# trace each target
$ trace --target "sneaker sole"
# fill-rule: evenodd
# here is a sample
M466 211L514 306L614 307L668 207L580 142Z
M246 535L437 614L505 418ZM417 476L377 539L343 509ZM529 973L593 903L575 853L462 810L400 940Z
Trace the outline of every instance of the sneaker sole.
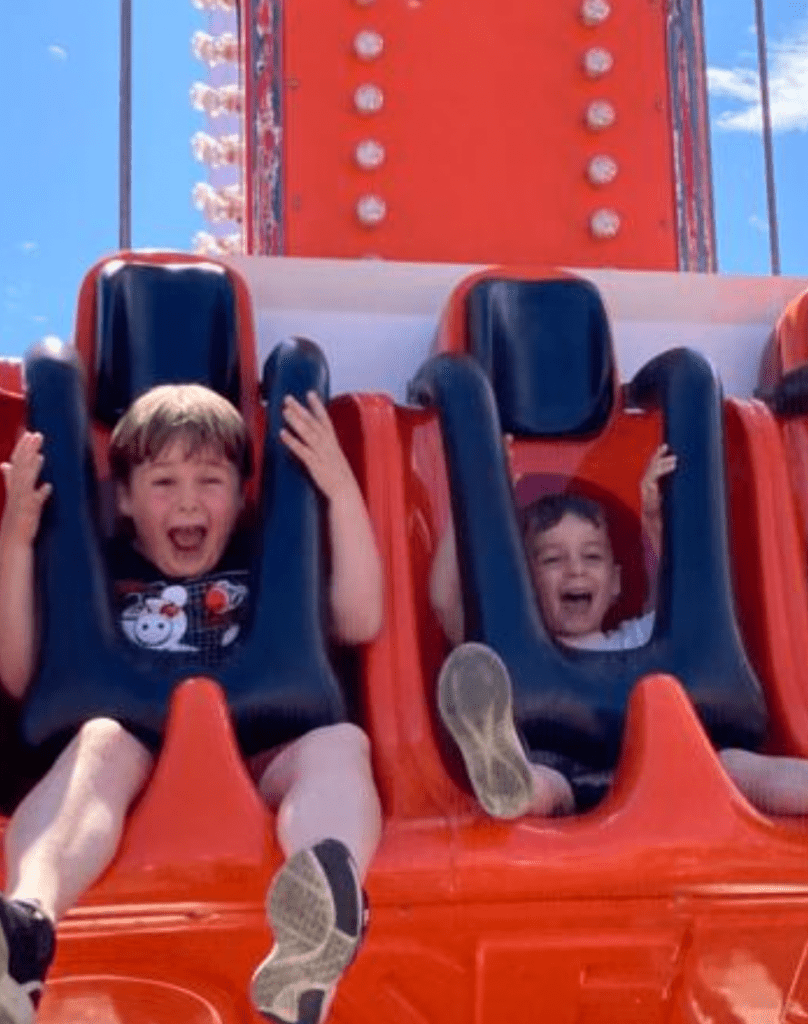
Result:
M360 884L344 845L335 840L326 840L312 848L300 851L290 858L279 873L267 896L267 916L275 937L275 947L254 973L251 988L252 999L258 1010L271 1019L289 1024L317 1024L326 994L353 959L362 935L362 897Z
M494 817L508 819L523 815L528 811L533 797L533 784L529 766L513 723L513 706L510 680L506 668L497 654L483 644L467 643L456 648L446 660L438 680L438 702L441 718L460 750L475 795L488 814Z

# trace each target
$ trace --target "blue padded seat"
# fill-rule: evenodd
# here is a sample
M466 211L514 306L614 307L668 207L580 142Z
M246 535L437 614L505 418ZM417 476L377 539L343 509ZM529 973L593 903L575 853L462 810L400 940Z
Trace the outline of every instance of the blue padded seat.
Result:
M165 654L137 649L117 630L112 612L111 589L105 568L82 370L72 348L43 345L26 356L29 429L41 431L47 439L42 477L55 488L46 506L36 546L38 593L41 599L41 659L23 711L23 733L30 744L55 750L85 721L96 716L112 716L151 746L159 745L171 690L181 679L211 671ZM264 445L262 486L257 510L260 548L252 574L252 617L233 646L231 657L217 670L216 678L226 692L245 755L293 738L316 727L344 720L345 706L339 684L329 663L322 615L326 604L321 558L319 498L305 471L278 439L283 397L290 392L301 400L314 389L325 403L328 397L327 367L321 352L313 343L300 339L279 345L264 365L263 381L268 424Z
M516 313L500 307L495 318L469 317L469 355L438 355L426 362L411 384L411 397L438 410L448 473L464 604L466 639L487 643L502 656L513 679L516 720L530 751L554 751L596 769L613 767L619 751L628 696L638 678L658 671L676 676L687 689L715 745L759 748L766 733L767 715L761 687L748 660L735 618L727 536L721 387L713 369L700 355L685 349L666 352L645 366L627 388L632 405L662 409L665 440L679 456L679 468L662 486L665 497L664 547L659 579L657 613L652 637L645 647L618 653L580 651L561 647L548 636L539 613L515 510L502 433L530 420L544 437L576 435L574 424L603 424L607 386L592 387L604 366L615 366L611 353L593 351L593 334L588 325L592 303L591 286L579 283L584 313L568 322L583 325L579 333L563 331L565 357L557 358L549 337L536 350L530 308L545 333L540 296L549 294L551 312L558 311L556 281L545 294L544 282L511 282L505 290L482 283L484 305L493 289L502 305L514 298ZM496 389L497 368L475 354L505 352L513 387ZM557 389L576 398L568 407L542 409L544 397ZM500 324L520 325L521 338L509 331L506 346L497 348L489 333L501 333ZM596 369L583 372L577 387L567 379L570 369L592 357ZM565 282L565 303L573 305L577 282ZM598 333L601 345L611 347L608 331ZM517 381L516 366L531 378ZM519 347L531 350L523 363ZM506 405L513 395L516 411ZM523 287L529 304L521 304ZM469 308L479 301L471 294Z

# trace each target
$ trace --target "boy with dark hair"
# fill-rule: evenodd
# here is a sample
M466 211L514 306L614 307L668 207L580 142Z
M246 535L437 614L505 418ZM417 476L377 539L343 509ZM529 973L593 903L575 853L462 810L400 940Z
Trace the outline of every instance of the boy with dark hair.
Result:
M139 397L114 429L110 454L118 513L131 523L131 538L116 538L110 549L110 568L116 580L121 626L132 644L192 655L215 667L237 634L248 602L249 545L237 528L243 504L243 484L250 470L250 443L240 413L219 395L199 385L165 385ZM311 731L281 748L253 758L250 765L260 793L277 814L278 839L287 859L268 894L267 909L276 945L255 972L251 990L256 1007L272 1020L314 1024L323 1018L339 976L352 959L362 937L365 909L361 885L381 834L381 813L370 764L368 739L358 727L346 722ZM115 857L128 809L149 778L156 752L109 717L86 721L47 773L15 810L6 832L7 896L0 898L0 1019L6 1024L31 1022L54 949L54 926ZM300 460L327 501L332 563L329 603L332 632L341 643L370 641L382 624L382 578L380 561L363 498L322 403L310 392L307 407L287 395L281 439ZM32 548L51 485L37 483L43 460L41 435L24 433L3 469L7 500L0 526L0 619L6 626L0 653L0 677L10 694L22 699L33 675L37 654ZM149 614L154 592L177 611L172 616ZM215 599L215 629L204 626Z
M462 607L453 531L451 527L443 537L431 574L430 595L437 617L455 648L443 664L438 681L438 704L442 719L460 749L473 790L482 807L493 817L510 818L529 813L545 816L572 813L590 808L611 782L611 772L596 772L566 756L540 750L527 755L514 725L511 685L506 667L495 652L481 643L463 643ZM603 632L604 617L620 593L620 566L615 563L604 510L598 503L576 494L553 494L537 500L524 514L524 539L538 603L548 633L562 645L596 651L628 650L647 644L653 630L654 610L620 623L615 630ZM793 815L808 814L808 762L802 759L764 755L741 749L723 749L718 754L730 777L751 802L766 813ZM654 453L641 482L641 514L643 530L657 559L660 553L662 533L659 479L675 469L676 457L663 445Z

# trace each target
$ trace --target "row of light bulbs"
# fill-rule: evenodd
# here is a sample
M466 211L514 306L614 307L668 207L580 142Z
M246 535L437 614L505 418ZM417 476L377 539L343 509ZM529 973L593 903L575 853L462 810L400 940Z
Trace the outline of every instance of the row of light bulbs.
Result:
M367 171L378 170L383 164L387 155L383 144L375 138L364 138L355 145L354 159L360 168ZM356 213L361 224L373 228L386 218L387 209L384 197L368 192L357 200ZM355 90L353 100L356 111L364 115L375 115L383 109L385 99L382 87L372 83L364 83ZM617 162L611 155L601 153L593 156L588 163L587 171L588 179L593 185L602 186L613 182L619 170ZM377 60L384 52L384 38L373 29L363 29L353 39L353 49L356 56L363 61ZM585 116L587 127L594 132L605 131L614 124L616 117L614 106L608 100L596 99L589 103ZM583 60L584 71L589 78L598 79L606 75L612 70L614 62L612 53L600 45L586 49ZM601 208L594 211L590 218L590 229L596 238L612 238L619 232L620 218L616 211L608 208ZM608 0L583 0L580 12L582 22L588 27L598 27L610 17L611 9ZM360 6L370 6L376 0L354 0Z
M232 12L236 10L237 4L237 0L192 0L193 6L199 10L208 11L219 9L225 12Z
M385 146L376 138L369 137L359 140L354 149L355 163L364 171L375 171L382 167L386 158ZM384 51L384 37L371 27L358 31L353 40L353 51L358 60L369 63L379 59ZM359 198L356 205L356 214L360 223L367 227L375 227L383 221L387 214L386 202L379 194L367 193ZM364 116L378 114L384 106L384 93L377 84L365 83L355 89L353 100L356 111ZM361 6L368 6L372 0L355 0Z
M584 73L595 81L607 75L613 70L614 61L612 53L604 47L592 46L585 51L583 62ZM616 160L610 155L601 153L590 158L587 168L587 174L589 182L597 187L608 185L616 178L619 168ZM587 108L585 118L587 126L592 132L600 132L611 128L616 119L616 112L612 103L603 99L597 99L590 102ZM595 238L606 239L615 237L620 229L620 216L614 209L603 207L592 212L590 219L590 231ZM603 24L612 15L609 0L583 0L580 11L581 20L586 27L595 28Z
M199 182L194 186L192 194L193 203L213 225L233 220L239 225L243 224L245 203L242 188L237 184L216 188L206 182ZM215 137L200 130L191 138L191 147L196 159L215 168L225 166L242 166L244 161L244 142L237 133ZM212 118L226 114L237 115L243 113L244 103L243 91L238 85L230 84L217 87L198 82L193 84L190 94L192 106ZM216 37L198 30L192 37L191 47L195 57L212 67L224 62L237 63L239 58L238 40L232 32L225 32ZM194 251L209 256L224 256L243 252L243 231L218 236L208 231L198 231L194 238ZM210 11L217 7L226 12L236 10L236 0L191 0L198 9Z

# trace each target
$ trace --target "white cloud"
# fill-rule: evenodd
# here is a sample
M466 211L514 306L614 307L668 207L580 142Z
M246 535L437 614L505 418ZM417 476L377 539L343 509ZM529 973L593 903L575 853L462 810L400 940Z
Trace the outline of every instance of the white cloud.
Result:
M31 318L32 322L39 324L43 324L47 322L47 316L41 315L33 315Z
M39 247L37 242L31 241L25 241L20 244L21 251L27 254L36 251Z
M55 59L63 61L67 59L67 50L63 47L56 44L50 44L47 49L49 54Z
M769 46L769 96L772 127L774 131L808 130L808 26L792 37ZM742 106L738 110L722 112L715 120L719 129L760 133L762 126L762 118L759 87L759 76L757 70L737 67L732 69L722 68L708 68L708 88L712 95L738 100Z
M764 235L768 235L769 231L769 226L767 220L756 214L751 214L748 219L748 222L750 226Z

